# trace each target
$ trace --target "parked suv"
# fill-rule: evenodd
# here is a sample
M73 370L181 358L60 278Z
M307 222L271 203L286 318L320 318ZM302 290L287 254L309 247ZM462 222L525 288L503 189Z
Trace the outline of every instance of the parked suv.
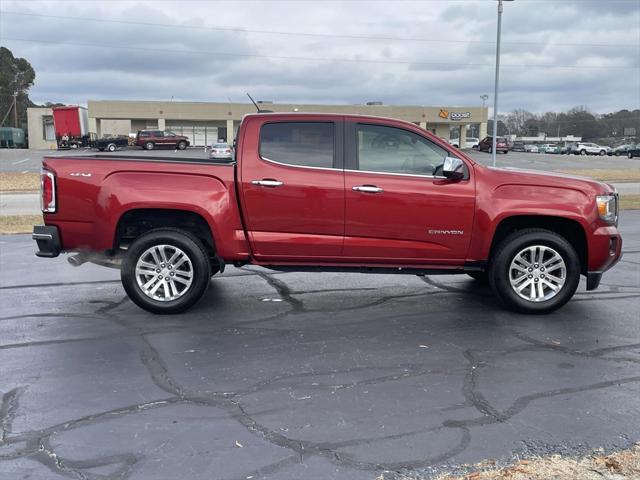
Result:
M572 153L579 155L598 155L603 156L607 154L609 147L603 146L598 145L594 143L578 143L573 146Z
M189 146L189 141L186 136L178 135L170 131L154 130L141 130L137 132L135 144L147 150L152 150L157 147L168 147L183 150Z
M509 149L509 145L505 137L497 137L496 142L496 152L498 153L503 152L501 153L507 154ZM485 151L489 153L493 152L492 151L492 140L493 140L491 136L486 136L478 145L478 151Z

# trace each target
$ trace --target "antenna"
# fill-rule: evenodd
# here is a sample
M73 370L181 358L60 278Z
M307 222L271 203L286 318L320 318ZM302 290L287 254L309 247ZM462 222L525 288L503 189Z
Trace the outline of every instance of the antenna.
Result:
M258 105L247 91L246 93L247 95L256 108L258 113L261 113L261 110Z

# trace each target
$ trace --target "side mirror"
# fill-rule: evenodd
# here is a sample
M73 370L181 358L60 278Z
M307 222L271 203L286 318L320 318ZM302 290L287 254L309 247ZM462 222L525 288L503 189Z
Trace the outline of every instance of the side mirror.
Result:
M464 162L458 158L450 157L446 157L444 161L443 167L443 171L442 175L449 179L463 179L465 175L465 171Z

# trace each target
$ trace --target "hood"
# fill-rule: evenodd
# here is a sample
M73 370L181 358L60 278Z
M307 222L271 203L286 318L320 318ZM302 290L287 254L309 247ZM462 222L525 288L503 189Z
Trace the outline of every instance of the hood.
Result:
M544 186L560 188L568 188L580 191L588 195L601 195L615 192L615 188L611 185L595 180L589 178L554 172L547 172L532 170L513 168L498 168L482 166L488 176L492 178L499 185L503 185L510 184L515 185Z

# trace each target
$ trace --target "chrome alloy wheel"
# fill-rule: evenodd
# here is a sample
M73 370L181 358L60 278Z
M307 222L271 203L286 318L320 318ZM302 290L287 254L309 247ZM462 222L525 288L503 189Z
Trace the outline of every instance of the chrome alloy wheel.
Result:
M194 273L191 259L180 249L171 245L155 245L144 252L139 258L136 264L135 271L137 283L143 293L149 298L160 301L173 301L183 296L189 289L192 283Z
M549 300L557 295L563 287L567 278L567 270L563 257L555 250L547 246L539 245L533 245L522 250L515 255L509 267L509 279L511 286L518 296L530 302L541 302Z

